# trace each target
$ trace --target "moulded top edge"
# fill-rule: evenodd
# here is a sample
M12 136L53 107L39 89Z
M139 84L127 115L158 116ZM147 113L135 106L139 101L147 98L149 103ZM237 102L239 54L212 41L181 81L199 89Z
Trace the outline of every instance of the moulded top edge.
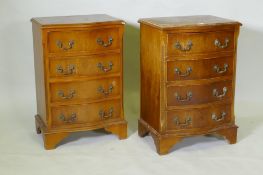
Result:
M242 25L240 22L228 19L218 17L209 15L197 15L195 16L182 16L166 17L146 18L139 19L138 22L141 23L148 25L164 30L174 28L193 27L204 27L208 26L227 25L237 25L241 26Z
M43 27L57 26L74 25L89 25L109 23L110 24L125 24L125 22L123 20L116 18L110 16L105 14L94 14L92 15L85 15L67 16L62 16L46 17L42 17L32 18L31 21L36 23Z

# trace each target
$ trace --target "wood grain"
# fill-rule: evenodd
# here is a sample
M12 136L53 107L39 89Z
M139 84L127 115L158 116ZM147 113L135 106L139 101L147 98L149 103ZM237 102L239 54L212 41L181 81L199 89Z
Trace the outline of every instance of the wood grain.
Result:
M72 77L77 78L75 77L94 76L103 75L103 76L111 74L120 72L121 65L120 64L120 54L100 54L98 55L87 56L69 57L59 57L51 58L49 68L51 78L52 77ZM70 66L74 66L74 68L72 72L72 74L70 74L69 70ZM62 68L64 72L58 72L57 68L59 67L60 67ZM103 66L104 67L98 67L99 64Z
M238 26L242 25L242 24L236 21L219 17L214 16L210 15L196 15L192 16L179 16L173 17L175 16L165 17L161 17L145 18L139 19L140 24L145 24L155 28L158 28L160 30L169 30L188 29L192 30L198 27L199 28L208 28L212 27L213 28L217 28L223 25L224 26Z
M216 127L225 123L230 123L232 114L231 113L231 104L221 104L219 105L215 105L199 109L191 109L187 110L185 109L179 110L175 110L167 111L167 130L188 130L194 128L202 128L200 129L207 127ZM216 120L213 119L212 116L214 113L216 117ZM224 113L226 114L222 117L223 112Z
M46 84L45 72L44 67L45 69L45 60L43 52L42 43L42 35L41 30L37 25L33 23L32 26L33 37L34 57L35 78L36 90L37 110L38 115L42 118L45 123L47 122L47 114L48 114L46 110L46 95L45 82Z
M48 34L49 48L49 53L61 53L68 52L66 53L85 52L94 52L108 50L118 49L120 46L121 41L119 37L119 28L117 27L111 28L103 27L99 28L91 29L87 28L86 30L76 30L78 29L72 30L54 31L50 31ZM105 44L109 44L108 46L103 46L98 44L96 40L101 39ZM58 47L57 44L58 40L62 42L62 48ZM69 43L70 41L74 41L72 48L69 47ZM110 45L109 41L110 38L112 38L112 42Z
M141 97L141 109L140 114L142 118L158 131L160 127L160 121L159 123L160 115L160 96L161 74L161 69L160 71L161 63L160 61L162 52L161 41L161 32L155 29L145 25L141 25L140 30L140 40L141 46L140 56L141 76L141 93L140 91Z
M216 77L228 76L232 76L233 72L233 58L231 57L223 57L221 58L202 59L200 60L184 60L168 61L167 64L167 81L188 80L208 79ZM220 69L217 72L214 68L216 66ZM188 71L189 67L191 70L189 74L188 75ZM227 65L227 67L225 70L225 65ZM175 71L178 70L180 71Z
M71 105L55 107L52 107L51 112L52 110L52 126L54 127L59 126L72 125L72 127L76 127L81 123L95 123L101 121L108 122L106 121L121 117L120 101L119 100L115 100L113 101L106 101L98 103L94 103L77 105ZM72 121L66 121L69 120L72 116L72 114L75 114L76 118ZM62 118L61 120L61 115L65 117L65 122ZM103 112L103 114L100 113Z
M87 81L67 82L68 83L63 82L63 83L58 82L50 84L50 88L51 102L71 101L84 100L88 101L89 100L99 99L108 97L112 97L116 96L120 94L120 81L121 81L119 77L114 78L98 79ZM63 92L65 97L71 97L71 95L70 95L74 90L74 96L73 94L72 98L66 99L62 97L59 93L59 92ZM98 90L101 89L101 91Z
M192 85L187 85L179 86L181 85L173 86L168 86L167 89L167 106L172 106L191 105L209 103L216 101L228 100L228 99L232 98L232 92L231 81L222 81L218 82L206 84ZM227 91L224 96L220 97L221 98L217 97L213 94L214 89L218 91L219 95L223 95L223 90L226 86L227 90ZM192 93L192 97L187 100L187 96L190 91ZM182 99L176 99L178 98L177 97Z
M65 16L45 17L40 17L32 18L31 20L32 22L42 26L43 27L49 27L47 26L58 28L61 26L66 26L68 27L72 25L76 25L82 27L84 27L81 25L89 25L93 26L97 24L115 24L124 23L124 21L114 17L104 14L93 14L89 15L81 15L69 16Z
M233 51L234 47L234 31L218 31L216 32L211 32L195 33L197 32L189 33L191 32L183 33L176 33L168 34L168 55L184 55L197 54L205 52L208 53L218 52L225 51L223 52L229 51ZM177 41L182 47L182 48L186 48L188 43L191 41L192 45L190 50L188 51L183 51L175 47ZM226 42L226 38L227 39L229 40L228 44L226 48L222 48L215 46L215 40L217 40L222 43L220 44L225 46ZM206 43L204 44L199 44L201 43Z

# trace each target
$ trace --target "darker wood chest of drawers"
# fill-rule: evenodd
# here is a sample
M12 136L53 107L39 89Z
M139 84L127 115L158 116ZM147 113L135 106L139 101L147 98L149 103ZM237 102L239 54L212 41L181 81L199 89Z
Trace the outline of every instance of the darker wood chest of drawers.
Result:
M127 124L124 118L123 105L123 77L122 70L123 42L124 21L105 15L89 15L85 16L52 17L32 18L33 29L34 47L36 81L37 103L36 127L38 133L42 133L46 149L52 149L64 138L73 132L90 130L103 128L117 135L122 139L127 138Z
M224 136L231 143L236 143L237 127L235 124L234 111L235 77L237 41L239 32L240 24L239 22L212 16L189 16L187 17L167 17L143 19L139 20L140 24L141 62L141 116L139 120L139 135L144 136L150 132L154 140L157 150L159 154L166 154L173 145L185 137L197 135L216 134Z

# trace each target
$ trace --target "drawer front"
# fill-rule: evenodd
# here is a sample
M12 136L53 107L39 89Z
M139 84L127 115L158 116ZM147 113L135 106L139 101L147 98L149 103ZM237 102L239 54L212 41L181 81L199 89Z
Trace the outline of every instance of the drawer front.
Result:
M167 87L167 106L175 106L188 105L192 105L206 103L222 100L226 100L232 98L232 85L231 81L221 81L223 82L218 82L209 84L197 85L177 86L171 86Z
M120 55L118 54L109 54L105 55L96 55L92 56L82 57L74 58L76 57L68 58L64 58L50 59L50 76L53 77L59 77L80 76L89 76L106 75L111 73L115 73L120 72L121 68L120 61Z
M231 57L224 57L222 58L205 59L199 60L184 60L168 61L167 64L167 81L186 80L206 79L211 78L223 76L231 76L233 72L233 58Z
M120 90L121 86L119 77L115 78L102 79L86 81L81 81L61 83L51 83L50 87L51 93L51 101L54 102L60 102L72 100L91 100L98 99L120 95Z
M233 51L234 49L234 31L219 31L219 32L197 33L182 33L168 34L168 55L178 55L193 54L197 54L213 52L229 51Z
M215 105L211 107L198 109L180 110L167 111L167 130L178 130L182 129L201 128L206 128L215 127L221 125L225 123L229 123L231 120L231 105L225 105L227 104L222 105Z
M119 36L119 28L103 28L99 29L78 30L66 31L55 31L49 32L48 36L48 40L49 46L48 44L49 53L53 53L84 52L90 52L103 51L120 48L121 40Z
M51 108L52 120L52 126L56 126L69 125L83 123L89 123L103 121L121 117L121 110L120 101L116 100L112 101L110 101L98 103L85 104L81 105L75 105L67 106L53 107Z

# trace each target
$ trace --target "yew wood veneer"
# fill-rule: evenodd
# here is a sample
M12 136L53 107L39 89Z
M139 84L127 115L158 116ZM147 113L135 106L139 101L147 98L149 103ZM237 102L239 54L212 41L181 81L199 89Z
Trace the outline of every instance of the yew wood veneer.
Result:
M215 134L223 136L232 144L236 143L237 133L237 126L235 125L234 108L235 81L237 41L241 24L238 22L212 16L188 16L184 17L167 17L139 19L140 27L141 92L141 110L139 122L138 133L142 137L150 133L154 140L158 154L164 154L168 153L172 146L181 140L186 137L198 135Z
M46 149L54 149L59 142L73 132L92 130L102 128L119 136L120 140L127 138L127 123L124 118L123 105L123 69L122 65L123 61L123 43L124 21L102 14L96 15L76 16L32 18L34 45L35 68L36 80L37 114L35 118L37 133L42 133L44 141L44 145Z

